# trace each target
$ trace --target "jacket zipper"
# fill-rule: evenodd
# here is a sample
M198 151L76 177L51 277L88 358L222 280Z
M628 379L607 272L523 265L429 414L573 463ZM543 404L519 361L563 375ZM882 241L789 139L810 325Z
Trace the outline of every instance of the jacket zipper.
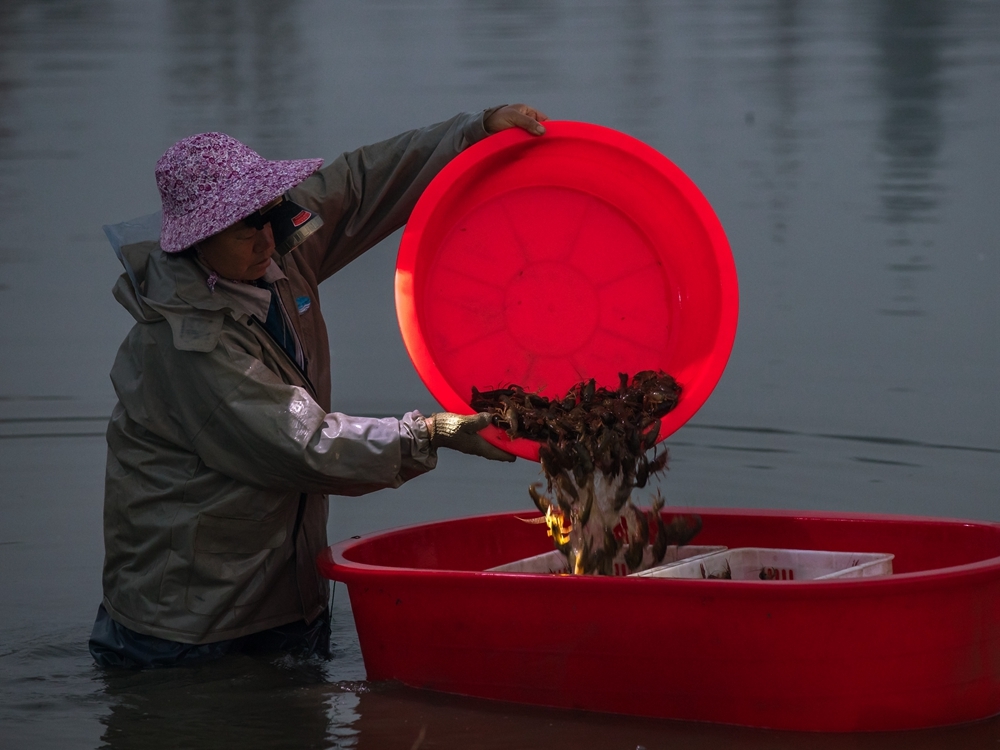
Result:
M276 283L273 292L276 296L280 312L294 339L297 350L302 354L303 366L301 367L270 334L264 324L254 316L250 316L257 323L257 327L263 330L265 338L269 341L272 348L278 350L301 376L306 384L311 395L318 400L318 396L315 388L306 371L307 360L297 332L289 319ZM304 618L306 614L301 589L299 585L298 556L298 537L304 515L307 498L307 493L300 493L296 516L293 527L292 542L292 559L295 570L295 578L299 595L300 609Z

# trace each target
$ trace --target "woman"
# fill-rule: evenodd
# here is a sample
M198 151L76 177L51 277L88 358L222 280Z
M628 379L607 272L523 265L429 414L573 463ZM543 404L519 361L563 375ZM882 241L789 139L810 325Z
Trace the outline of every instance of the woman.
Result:
M111 374L118 399L107 433L104 594L89 646L96 661L104 666L147 667L187 663L238 651L283 649L325 656L329 640L328 585L316 572L315 557L326 546L327 494L358 495L402 483L435 467L437 448L446 447L496 460L515 460L475 434L486 425L487 415L407 414L400 420L351 417L331 412L328 336L319 307L318 284L404 224L420 194L437 172L466 146L510 126L541 136L546 116L523 104L463 116L345 154L321 170L321 160L266 161L237 140L215 132L180 140L160 158L155 172L164 210L158 239L114 243L125 270L113 293L137 321L119 350Z

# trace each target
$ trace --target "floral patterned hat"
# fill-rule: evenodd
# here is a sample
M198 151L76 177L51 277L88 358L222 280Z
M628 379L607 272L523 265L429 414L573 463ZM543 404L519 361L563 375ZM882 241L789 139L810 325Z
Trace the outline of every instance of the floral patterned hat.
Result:
M240 141L222 133L210 132L188 137L171 146L157 162L155 175L163 207L160 246L167 253L179 252L245 218L302 181L322 165L322 159L272 161L264 159Z

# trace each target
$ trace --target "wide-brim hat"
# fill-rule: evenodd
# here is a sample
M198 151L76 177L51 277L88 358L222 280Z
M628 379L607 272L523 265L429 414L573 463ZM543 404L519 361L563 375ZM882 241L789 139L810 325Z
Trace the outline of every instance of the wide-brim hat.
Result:
M223 230L260 209L305 179L322 165L323 159L286 160L268 161L238 140L222 133L210 132L188 137L171 146L156 163L156 179L163 207L160 246L167 253L179 252Z

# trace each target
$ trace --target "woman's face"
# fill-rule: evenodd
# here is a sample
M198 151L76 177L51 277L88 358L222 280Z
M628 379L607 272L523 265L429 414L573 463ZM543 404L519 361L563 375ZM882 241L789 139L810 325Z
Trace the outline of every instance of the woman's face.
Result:
M266 223L262 229L258 230L241 221L199 243L199 253L204 263L223 278L241 281L251 281L261 278L268 267L275 245L271 225Z

